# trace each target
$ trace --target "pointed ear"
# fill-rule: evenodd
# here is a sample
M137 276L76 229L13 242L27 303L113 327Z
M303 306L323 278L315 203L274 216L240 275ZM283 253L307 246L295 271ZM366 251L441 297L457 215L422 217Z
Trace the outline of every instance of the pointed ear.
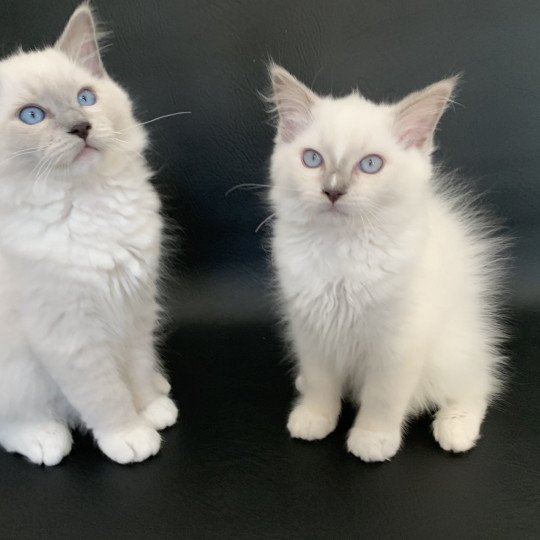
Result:
M310 124L311 120L311 110L313 106L319 98L308 88L299 81L286 70L276 64L272 64L269 68L273 93L271 99L274 103L279 117L278 132L278 136L285 142L290 142Z
M65 28L61 36L55 44L55 48L63 52L74 61L97 76L105 76L105 71L100 56L96 26L89 3L85 2L78 7L72 15Z
M451 102L455 87L458 81L458 77L453 77L433 84L422 90L412 93L396 105L394 129L399 140L406 148L416 147L429 154L433 149L433 136L437 125L443 113Z

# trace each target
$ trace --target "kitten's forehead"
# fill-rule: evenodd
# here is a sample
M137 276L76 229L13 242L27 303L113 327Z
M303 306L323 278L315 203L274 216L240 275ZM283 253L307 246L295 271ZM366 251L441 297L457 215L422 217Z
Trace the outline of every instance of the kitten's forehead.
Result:
M319 131L322 145L330 152L337 165L352 158L357 159L359 151L375 152L388 141L388 135L392 122L392 117L387 106L373 103L358 94L352 94L343 98L325 98L320 101L313 113L314 119L313 128Z
M85 70L80 68L62 53L53 49L47 49L43 51L28 53L21 53L8 58L0 62L0 80L6 80L6 84L0 85L0 99L27 99L47 93L70 91L78 89L80 85L90 84L93 80L93 76Z

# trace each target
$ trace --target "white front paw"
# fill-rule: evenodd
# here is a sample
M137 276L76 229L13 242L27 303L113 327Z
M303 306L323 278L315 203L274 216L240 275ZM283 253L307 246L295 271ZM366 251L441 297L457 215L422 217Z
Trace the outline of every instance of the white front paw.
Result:
M178 416L178 410L174 402L166 396L160 396L151 403L146 408L142 413L143 417L150 422L151 425L156 429L161 430L166 428L175 424Z
M290 433L291 437L310 441L322 439L335 429L337 422L337 415L329 414L325 415L305 405L300 404L293 409L289 416L287 427Z
M347 447L349 452L366 462L379 462L389 460L397 453L401 443L401 435L400 431L383 432L365 430L360 428L355 427L350 430L347 442Z
M433 431L434 437L439 444L444 450L457 453L469 451L475 445L479 435L480 424L482 419L478 417L466 413L450 412L440 411L433 423Z
M6 449L10 452L18 453L24 456L32 462L38 465L53 466L58 464L70 452L72 445L72 437L67 427L60 423L51 421L37 424L13 424L3 433L1 439Z
M117 430L106 430L95 432L96 439L99 447L105 455L117 463L124 464L144 461L151 456L155 455L159 451L161 443L160 437L157 431L151 427L142 422L130 427Z

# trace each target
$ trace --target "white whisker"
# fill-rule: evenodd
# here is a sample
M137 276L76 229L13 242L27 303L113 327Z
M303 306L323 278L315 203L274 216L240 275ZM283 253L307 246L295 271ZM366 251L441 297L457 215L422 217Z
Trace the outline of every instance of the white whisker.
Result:
M114 137L113 139L115 142L115 148L126 153L133 153L137 155L142 159L145 160L144 156L139 152L131 148L127 147L123 147L118 144L119 143L125 144L129 144L128 142Z
M240 189L252 190L265 188L269 189L273 187L271 184L246 183L245 183L243 184L239 184L231 188L226 192L224 196L227 197L231 193ZM298 193L298 190L294 188L279 187L280 190L287 191L294 193Z
M255 230L255 233L258 233L259 231L268 221L276 216L276 213L272 213L267 217L259 224Z
M132 129L138 126L146 125L157 121L171 117L189 114L191 114L191 111L181 111L160 116L144 122L134 124L134 125L119 131L120 132L114 132L118 134L119 134L127 130Z
M39 151L44 149L48 147L48 145L43 145L45 146L42 146L26 149L21 150L13 153L9 155L5 158L1 160L0 159L0 164L4 162L9 161L17 157L29 154L37 153Z
M226 197L231 193L239 189L252 189L263 188L267 188L271 187L271 186L267 184L245 183L243 184L239 184L231 188L225 193L225 197Z

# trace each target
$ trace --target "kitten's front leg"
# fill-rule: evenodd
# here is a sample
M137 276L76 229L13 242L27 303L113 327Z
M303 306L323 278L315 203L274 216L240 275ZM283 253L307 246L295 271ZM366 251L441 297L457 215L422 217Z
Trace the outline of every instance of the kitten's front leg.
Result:
M419 378L420 371L414 360L409 364L404 359L384 360L372 356L366 369L364 382L360 394L360 408L353 426L348 435L347 446L349 451L356 456L367 462L378 462L391 459L397 452L401 444L402 427L410 400Z
M341 385L336 373L330 367L307 358L300 362L299 374L296 381L296 386L300 396L289 416L287 427L292 437L311 441L324 438L335 429L340 412L341 404Z

